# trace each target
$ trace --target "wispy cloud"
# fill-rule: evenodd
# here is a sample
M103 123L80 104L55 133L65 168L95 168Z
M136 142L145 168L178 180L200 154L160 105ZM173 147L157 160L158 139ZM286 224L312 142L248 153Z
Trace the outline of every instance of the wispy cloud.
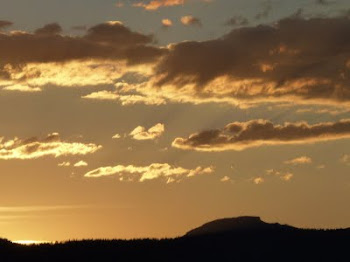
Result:
M295 159L288 160L284 162L286 164L293 165L310 164L312 163L312 159L310 157L304 156L300 156L302 157L293 158Z
M165 179L167 183L178 182L185 178L187 178L203 174L209 174L214 172L214 167L208 167L204 168L199 166L194 169L188 169L181 167L173 166L166 163L161 164L159 163L154 163L148 166L138 166L130 165L126 166L122 165L102 167L96 169L89 172L85 174L85 177L91 178L95 178L115 175L119 176L119 181L139 182L143 182L147 180L152 180L161 178Z
M0 159L4 160L19 159L25 160L26 159L34 159L43 157L48 156L52 156L57 157L71 155L84 155L94 153L103 147L92 143L70 142L66 141L62 141L58 133L51 133L45 138L40 140L35 137L24 140L17 138L10 140L6 140L0 137Z
M71 163L69 162L64 161L66 162L62 162L57 165L60 167L67 167L71 166Z

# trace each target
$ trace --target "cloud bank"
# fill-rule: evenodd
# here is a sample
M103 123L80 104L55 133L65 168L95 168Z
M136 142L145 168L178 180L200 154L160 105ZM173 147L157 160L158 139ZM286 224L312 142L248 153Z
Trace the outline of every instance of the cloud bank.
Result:
M224 151L231 150L240 151L249 148L271 145L301 144L350 138L350 120L347 119L332 123L328 122L311 125L305 122L293 123L286 123L283 125L276 125L269 121L260 119L246 122L232 122L222 129L207 130L190 135L188 138L177 138L173 141L172 146L180 149L212 152L217 151Z

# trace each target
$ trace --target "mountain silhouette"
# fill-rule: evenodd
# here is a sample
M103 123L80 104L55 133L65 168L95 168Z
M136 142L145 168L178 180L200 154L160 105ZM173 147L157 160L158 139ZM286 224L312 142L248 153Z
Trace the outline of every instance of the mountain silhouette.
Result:
M268 231L273 231L292 230L297 229L287 225L283 225L276 223L272 224L264 222L258 217L244 216L242 217L232 218L228 218L216 220L205 224L186 233L185 236L200 236L214 234L219 234L242 233Z
M30 261L41 262L48 261L52 262L61 261L157 261L167 262L240 261L277 261L281 262L308 261L319 261L350 262L349 248L350 244L350 229L325 230L307 229L302 229L276 223L266 223L258 217L239 217L215 220L187 232L184 236L171 239L107 240L93 240L71 241L60 243L23 246L0 238L0 262Z

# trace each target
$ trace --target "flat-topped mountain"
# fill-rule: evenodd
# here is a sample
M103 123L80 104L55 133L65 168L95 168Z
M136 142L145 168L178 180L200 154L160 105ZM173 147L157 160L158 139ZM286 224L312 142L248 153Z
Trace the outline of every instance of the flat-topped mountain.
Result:
M292 230L297 228L286 225L282 225L277 223L270 224L263 221L258 217L244 216L242 217L232 218L228 218L216 220L205 224L186 233L185 237L186 236L199 236L213 234L225 234L241 232L272 231L279 230Z

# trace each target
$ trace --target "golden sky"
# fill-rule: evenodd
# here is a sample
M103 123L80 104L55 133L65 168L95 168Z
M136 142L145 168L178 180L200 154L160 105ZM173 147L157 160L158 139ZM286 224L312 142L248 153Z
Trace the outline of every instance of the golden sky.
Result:
M0 236L12 240L50 241L89 238L173 237L212 219L245 215L256 215L269 222L287 223L295 226L317 228L349 227L350 211L345 208L350 200L350 21L348 1L280 1L206 0L102 1L34 0L30 3L20 0L4 0L0 5Z

